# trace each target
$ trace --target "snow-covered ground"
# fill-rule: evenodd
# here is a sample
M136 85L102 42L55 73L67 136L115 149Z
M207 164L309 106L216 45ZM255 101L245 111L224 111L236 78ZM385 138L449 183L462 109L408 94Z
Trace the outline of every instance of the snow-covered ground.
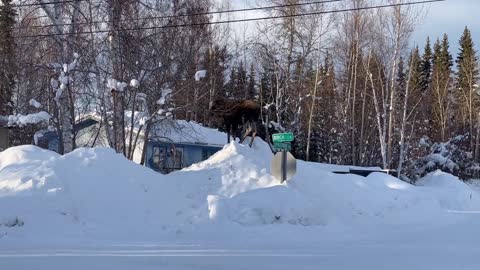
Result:
M258 139L252 148L233 142L206 161L168 175L162 175L129 161L107 148L80 149L63 156L32 146L10 148L0 153L0 269L270 269L480 269L480 239L480 195L477 190L448 174L435 172L422 179L414 186L384 174L376 173L366 178L354 175L338 175L331 172L339 167L298 161L297 174L292 180L282 185L269 174L271 155L268 145Z

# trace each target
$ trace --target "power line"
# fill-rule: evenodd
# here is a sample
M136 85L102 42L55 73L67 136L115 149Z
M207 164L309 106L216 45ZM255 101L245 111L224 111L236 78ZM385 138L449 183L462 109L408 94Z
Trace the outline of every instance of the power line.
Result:
M378 9L392 7L408 6L438 2L442 2L447 0L427 0L423 1L418 1L405 3L391 4L380 5L363 7L334 10L313 12L297 14L283 15L262 17L246 19L241 19L221 21L209 22L197 23L179 24L159 26L141 27L134 28L116 29L105 30L85 31L77 32L74 34L84 34L101 33L116 32L127 31L148 30L161 29L178 28L200 26L234 23L241 22L256 21L277 19L316 15L331 14L355 11L369 10L374 9ZM63 36L71 34L69 33L53 33L49 34L43 34L33 35L17 36L14 38L25 38L42 37Z
M24 7L39 6L55 4L60 4L69 3L78 2L89 1L87 0L62 0L60 1L54 1L42 3L34 3L22 4L10 5L13 7Z
M249 11L268 10L272 9L290 7L310 5L323 4L327 3L340 2L345 0L324 0L322 1L317 1L300 3L268 6L251 8L237 9L219 11L203 12L201 13L183 14L167 15L142 18L120 19L119 22L132 21L150 20L157 19L168 19L186 17L192 17L228 13L245 12ZM24 27L14 27L13 29L38 28L43 28L57 26L68 26L73 24L71 23L63 23L59 24L55 24L43 25ZM79 22L75 25L92 24L105 23L109 23L109 21L94 21L90 22ZM34 19L39 18L44 18L48 16L42 16L40 17L34 17Z

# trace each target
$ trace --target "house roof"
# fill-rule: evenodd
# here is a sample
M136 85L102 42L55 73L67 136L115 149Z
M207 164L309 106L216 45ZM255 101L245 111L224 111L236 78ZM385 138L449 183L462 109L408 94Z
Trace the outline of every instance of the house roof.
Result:
M164 141L172 141L176 143L190 144L203 145L207 145L221 147L226 143L226 134L216 129L205 127L198 123L192 121L180 120L165 119L155 125L150 135L151 140Z
M206 127L199 123L193 121L177 120L166 118L157 122L156 122L150 133L149 139L164 142L184 144L205 145L219 147L223 147L227 140L226 134L215 129ZM77 123L76 127L79 128L84 124L89 126L92 121L99 122L102 118L97 114L90 113L77 119ZM141 112L134 112L134 129L135 135L140 129L140 135L143 137L145 129L141 124L145 119L145 114ZM127 111L125 113L125 122L128 127L130 124L131 112Z

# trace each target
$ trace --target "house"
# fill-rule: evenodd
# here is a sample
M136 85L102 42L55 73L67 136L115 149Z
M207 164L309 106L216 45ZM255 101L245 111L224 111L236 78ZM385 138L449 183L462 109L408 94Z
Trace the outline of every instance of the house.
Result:
M77 148L82 147L108 147L109 145L106 135L106 131L100 124L101 118L94 115L89 115L83 118L78 121L74 128L75 135L75 141ZM58 145L59 141L58 136L56 130L46 130L37 134L37 145L42 148L47 149L58 152Z
M149 140L146 153L145 164L146 166L163 173L167 173L187 167L195 163L205 160L223 148L226 138L225 134L214 129L205 127L195 122L188 122L184 120L164 120L154 126L149 136Z
M162 173L167 173L187 167L193 164L207 159L218 151L222 149L226 139L225 133L220 132L215 129L205 127L198 123L181 120L164 119L153 126L150 132L146 149L145 160L145 166ZM101 118L96 115L88 115L77 122L75 126L76 138L76 143L77 147L108 147L107 131L101 123ZM141 163L144 137L144 130L138 123L134 126L132 142L135 142L135 138L139 137L134 149L132 160L137 163ZM37 143L40 147L56 151L58 151L58 137L55 131L47 131L40 136ZM125 122L129 122L130 116L127 112ZM126 136L129 136L127 129Z

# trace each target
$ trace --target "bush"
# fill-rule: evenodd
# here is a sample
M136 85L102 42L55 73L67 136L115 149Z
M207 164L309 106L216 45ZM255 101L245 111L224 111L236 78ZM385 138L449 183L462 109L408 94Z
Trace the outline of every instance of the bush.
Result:
M461 136L457 136L446 142L438 143L433 143L426 137L422 138L419 143L419 148L423 148L425 155L420 157L412 162L406 169L407 175L414 182L418 179L433 171L440 170L454 175L464 180L470 179L478 176L479 168L478 164L474 162L471 151L468 151L469 145L469 139L468 135L463 135Z

